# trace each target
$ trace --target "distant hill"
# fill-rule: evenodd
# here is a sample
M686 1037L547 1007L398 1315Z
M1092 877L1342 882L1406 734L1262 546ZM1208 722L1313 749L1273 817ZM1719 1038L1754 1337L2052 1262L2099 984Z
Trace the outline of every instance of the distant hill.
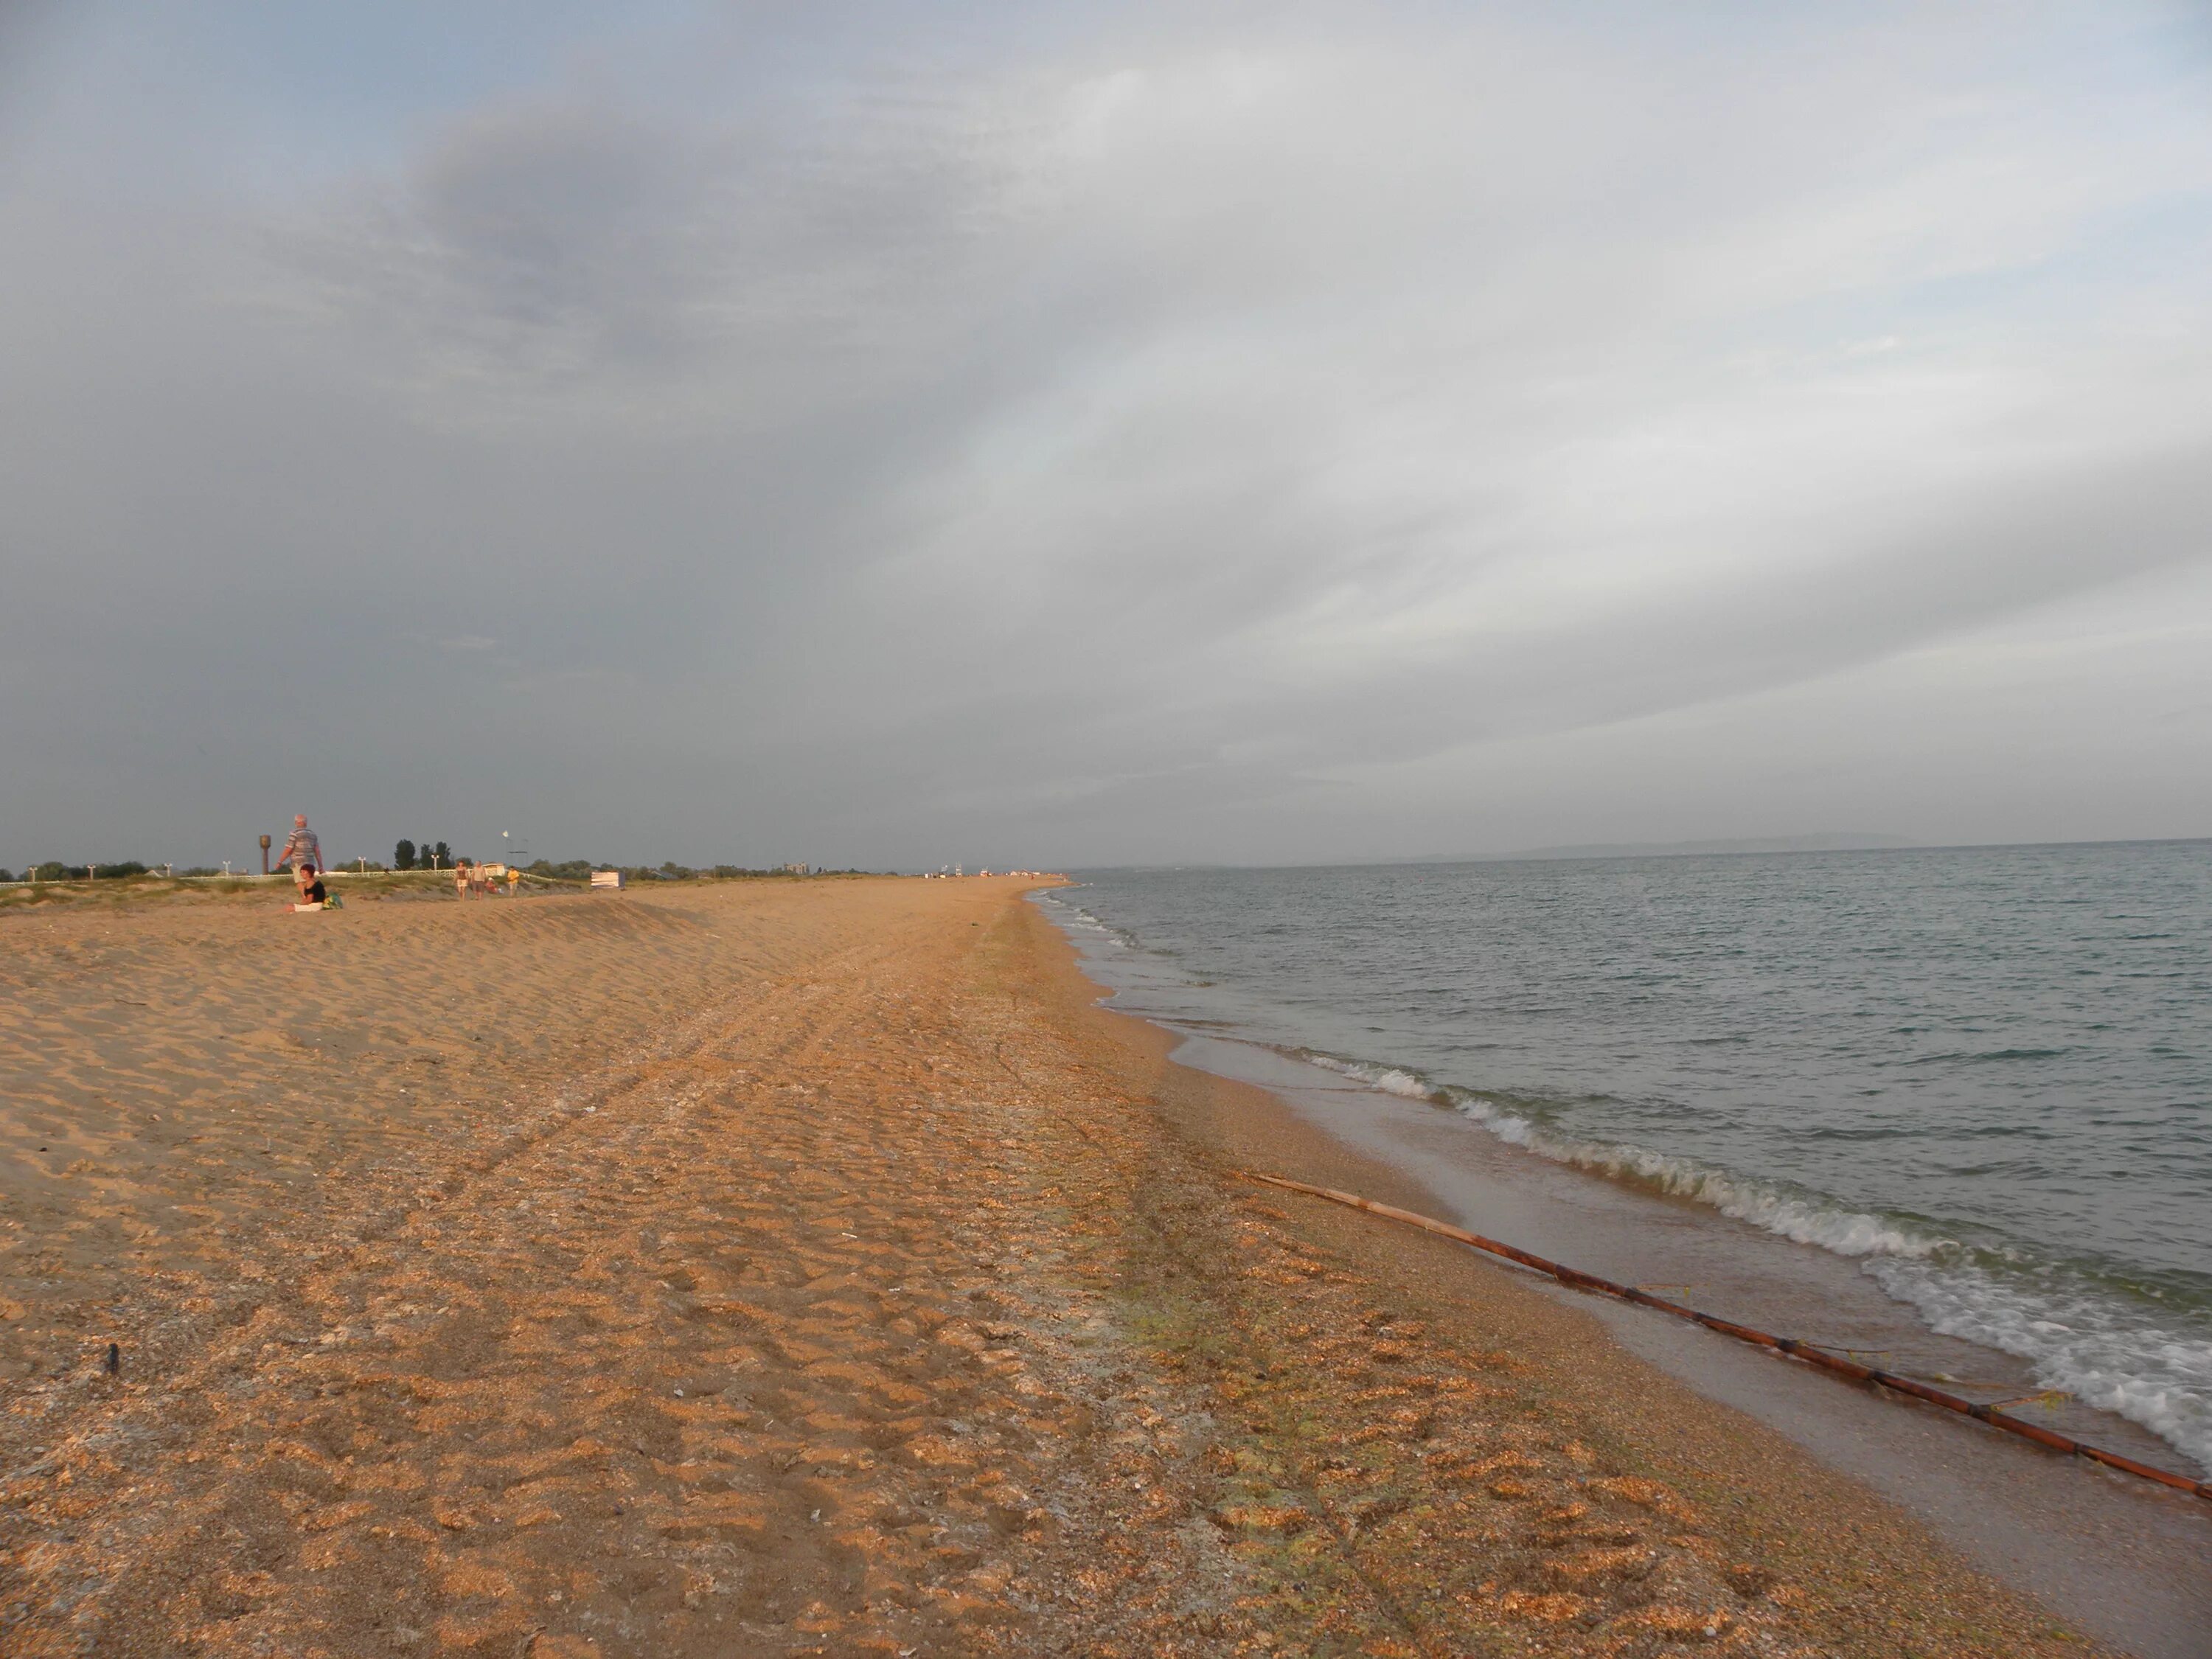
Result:
M1463 861L1474 862L1583 860L1710 854L1794 853L1872 850L1910 848L1919 844L1907 836L1863 832L1831 832L1801 836L1667 842L1596 843L1557 846L1482 855L1459 860L1410 860L1425 862Z

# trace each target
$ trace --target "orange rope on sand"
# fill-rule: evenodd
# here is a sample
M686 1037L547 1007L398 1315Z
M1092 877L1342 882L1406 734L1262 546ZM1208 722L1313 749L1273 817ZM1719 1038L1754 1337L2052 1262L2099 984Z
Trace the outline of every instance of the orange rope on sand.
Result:
M2211 1501L2212 1483L2196 1480L2076 1440L2056 1431L2005 1415L2001 1407L2016 1402L1978 1403L1913 1379L1866 1365L1799 1340L1776 1336L1571 1267L1435 1219L1347 1193L1257 1172L1233 1172L1250 1182L1322 1198L1408 1225L1515 1261L1573 1287L1603 1293L1680 1318L1747 1343L1773 1350L1860 1382L1869 1382L1971 1417L2009 1433Z

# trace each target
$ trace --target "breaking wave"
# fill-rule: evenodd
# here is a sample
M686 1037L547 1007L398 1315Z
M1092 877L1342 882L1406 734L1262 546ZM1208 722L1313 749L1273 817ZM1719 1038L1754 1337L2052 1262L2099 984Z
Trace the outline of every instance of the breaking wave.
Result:
M1381 1091L1455 1110L1504 1141L1561 1164L1692 1201L1796 1242L1856 1259L1891 1298L1913 1308L1930 1329L2005 1352L2029 1362L2038 1383L2137 1422L2212 1474L2212 1341L2160 1316L2159 1297L2077 1265L2041 1259L2012 1244L1960 1239L1924 1218L1872 1213L1793 1185L1767 1181L1634 1145L1579 1138L1545 1121L1540 1105L1436 1083L1415 1071L1297 1048L1294 1056Z

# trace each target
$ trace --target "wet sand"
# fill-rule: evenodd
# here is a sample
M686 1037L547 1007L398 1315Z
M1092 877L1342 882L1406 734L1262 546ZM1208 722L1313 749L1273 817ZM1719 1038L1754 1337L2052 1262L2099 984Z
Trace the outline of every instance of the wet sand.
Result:
M1711 1402L1624 1349L1591 1315L1449 1245L1235 1182L1246 1164L1416 1206L1431 1196L1255 1088L1172 1064L1168 1035L1098 1011L1066 945L1010 882L849 881L703 885L543 900L366 903L306 919L243 898L0 916L0 1650L14 1655L1442 1653L2080 1654L2097 1646L1964 1561L1915 1519L1751 1418Z
M1847 1382L1638 1308L1563 1289L1531 1275L1531 1284L1600 1319L1618 1342L1706 1395L1743 1411L1905 1507L1994 1577L2042 1600L2087 1630L2146 1659L2201 1659L2212 1624L2212 1507L2201 1499L2048 1452L1952 1414ZM1426 1195L1417 1209L1584 1269L1772 1330L1857 1352L1909 1376L1955 1377L1984 1397L2033 1394L2036 1384L2018 1359L1921 1328L1850 1261L1681 1200L1608 1181L1503 1143L1446 1109L1358 1084L1260 1047L1199 1033L1176 1047L1177 1060L1265 1085L1307 1120L1414 1181ZM2029 1408L2034 1419L2160 1468L2187 1468L2172 1448L2124 1419L2079 1406Z

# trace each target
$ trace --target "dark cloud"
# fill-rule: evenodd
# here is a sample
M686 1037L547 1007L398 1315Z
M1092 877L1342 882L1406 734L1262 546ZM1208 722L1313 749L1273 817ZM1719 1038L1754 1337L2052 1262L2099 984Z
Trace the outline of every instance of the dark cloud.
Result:
M2156 780L2116 791L2082 698L2118 727L2154 702L2173 770L2203 776L2212 710L2172 704L2172 630L2212 631L2201 596L2208 489L2204 65L2160 54L2154 14L2055 15L2039 35L1976 11L1701 22L1383 10L1331 22L1065 10L1020 34L872 33L764 13L760 39L660 15L633 41L578 33L574 69L354 137L357 163L270 185L222 155L158 204L68 149L64 109L0 196L0 338L18 392L0 413L0 687L39 718L0 727L0 765L40 787L9 801L5 840L200 857L310 798L368 853L398 835L524 829L548 851L902 862L1355 856L1504 844L1863 827L1988 836L2054 833L2058 817L1945 785L2037 724L2112 806L2085 834L2201 830L2212 798ZM2040 705L1991 642L2053 626L2114 665L2110 684L2057 674ZM1835 709L1888 708L1913 674L1946 689L1883 769ZM1790 718L1829 746L1849 798L1808 787Z

